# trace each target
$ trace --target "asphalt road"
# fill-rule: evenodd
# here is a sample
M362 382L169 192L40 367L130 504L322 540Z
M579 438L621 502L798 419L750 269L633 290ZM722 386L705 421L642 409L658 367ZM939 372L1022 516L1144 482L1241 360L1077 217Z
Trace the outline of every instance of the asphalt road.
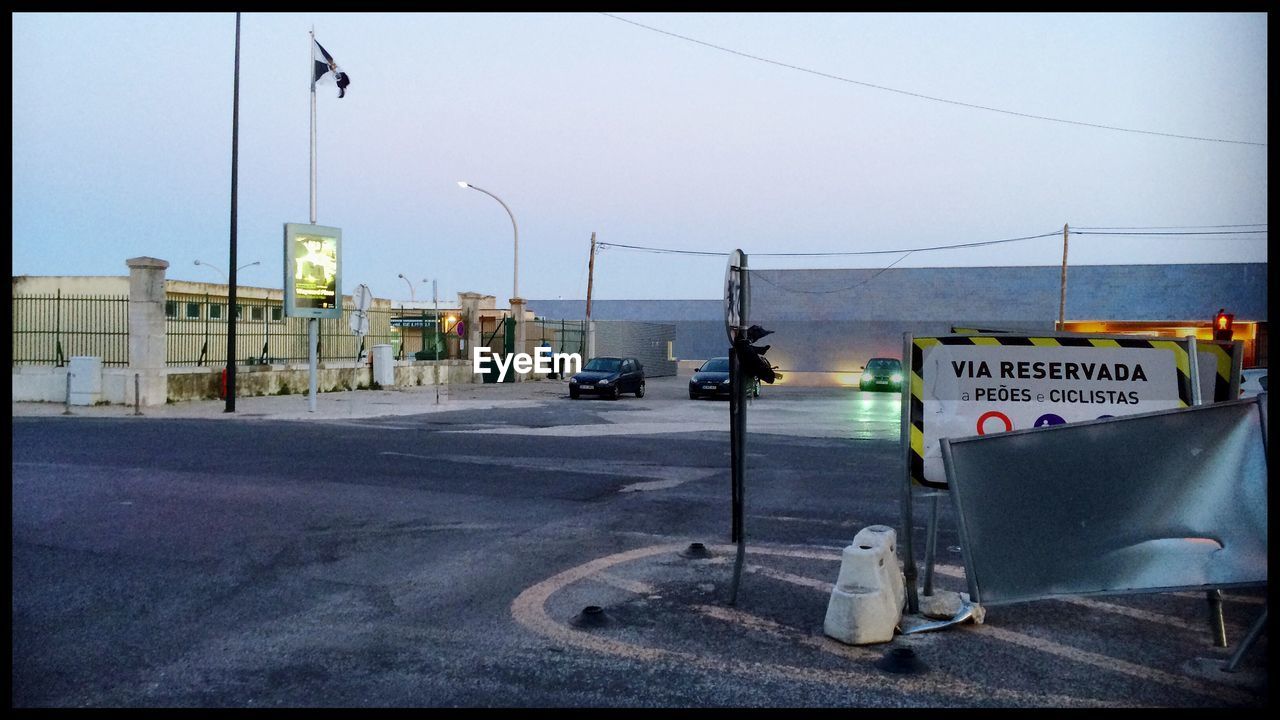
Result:
M645 399L572 401L545 391L526 407L359 419L13 418L12 706L341 706L678 707L1259 706L1267 703L1265 635L1235 677L1204 668L1228 653L1210 645L1203 595L1160 594L1028 603L991 609L986 623L906 636L884 645L847 647L821 634L841 549L866 524L898 525L900 469L897 395L766 387L751 407L746 496L747 567L735 606L727 604L732 566L727 402L687 400L682 379L651 379ZM965 589L953 519L944 502L937 585ZM1233 644L1260 610L1261 592L1229 595L1225 611ZM916 674L887 673L875 664L894 648L912 648L926 669ZM679 553L694 541L711 546L711 558L690 560ZM583 621L586 606L603 608L603 625ZM489 385L481 393L516 392Z

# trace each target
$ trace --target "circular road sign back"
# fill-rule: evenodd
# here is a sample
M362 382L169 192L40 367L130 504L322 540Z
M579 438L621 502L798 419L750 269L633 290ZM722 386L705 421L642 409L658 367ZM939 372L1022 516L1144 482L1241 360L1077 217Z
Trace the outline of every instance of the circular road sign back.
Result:
M745 304L744 300L746 291L740 280L740 269L744 263L745 257L740 249L736 249L730 254L726 269L725 282L725 314L726 332L730 342L734 342L736 329L745 324L746 319L743 312Z

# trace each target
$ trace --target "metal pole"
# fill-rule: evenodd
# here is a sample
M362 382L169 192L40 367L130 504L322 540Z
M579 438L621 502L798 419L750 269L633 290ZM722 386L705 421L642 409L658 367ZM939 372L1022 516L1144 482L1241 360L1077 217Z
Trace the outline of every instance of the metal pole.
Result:
M513 225L514 237L513 289L513 298L520 297L518 291L518 228L513 214L507 205L499 197L488 191L469 183L459 183L464 187L468 187L479 191L497 200L502 206L509 216Z
M142 415L140 408L140 374L135 373L135 410L133 414L136 416Z
M439 315L437 285L436 279L432 279L432 288L434 311L434 324L435 334L433 338L433 344L436 364L435 367L435 403L439 404L440 391L439 389L440 381L439 348L442 338L439 327Z
M1267 624L1268 612L1265 604L1262 612L1244 638L1237 649L1223 669L1225 672L1236 672L1241 661L1244 655L1255 642Z
M236 12L236 29L233 96L231 191L228 291L230 313L227 336L227 389L224 412L235 412L236 384L236 331L237 319L236 315L237 293L237 249L238 145L238 110L240 54L240 13Z
M910 332L904 332L903 337L903 357L907 372L902 390L901 439L904 467L904 482L901 498L901 512L902 532L898 539L903 552L904 576L908 601L908 613L914 614L919 612L918 590L916 585L917 571L914 560L913 541L911 454L911 385L914 381L914 371L912 367L913 351L913 339Z
M594 262L596 251L596 234L593 230L591 238L589 259L588 280L588 285L586 299L586 320L589 324L591 317L591 307L593 286Z
M731 385L732 389L731 400L731 472L734 489L734 524L737 546L729 604L735 605L745 558L745 529L744 522L745 488L746 431L747 385L742 366L735 350L730 348ZM739 268L739 325L735 332L735 338L744 338L749 310L749 288L747 255L742 252L742 262Z
M1064 224L1063 235L1063 255L1061 275L1060 306L1057 328L1059 331L1063 331L1065 326L1065 294L1067 274L1067 263L1068 241L1069 229L1067 224Z
M66 390L64 410L63 415L73 415L70 409L71 379L71 368L68 366L66 377Z
M308 71L311 79L310 86L311 101L310 128L310 224L317 224L317 167L316 134L316 100L314 59L314 27L309 34L310 39L308 54L309 58Z
M933 595L933 578L936 553L936 541L939 505L939 493L935 492L930 494L930 514L926 540L925 570L922 593L925 597Z
M1215 588L1207 591L1206 598L1209 606L1211 631L1215 647L1227 647L1227 641L1221 589ZM1194 335L1187 335L1188 369L1190 388L1191 406L1203 405L1203 401L1200 384L1197 340Z
M309 372L309 393L308 398L309 412L315 412L317 400L317 356L318 334L318 318L308 318Z
M314 27L310 32L308 72L310 79L310 201L310 223L314 225L317 221L317 156L316 129L317 125L314 56ZM309 386L308 403L308 412L315 412L317 399L317 365L318 319L309 317L308 324Z

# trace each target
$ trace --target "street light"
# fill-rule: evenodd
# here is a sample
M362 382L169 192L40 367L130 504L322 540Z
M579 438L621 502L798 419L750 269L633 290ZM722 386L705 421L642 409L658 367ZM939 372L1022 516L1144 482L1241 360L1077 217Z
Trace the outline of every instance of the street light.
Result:
M515 235L514 246L513 289L513 297L518 299L518 228L514 217L509 208L502 200L492 193L463 181L458 181L458 185L463 188L468 188L476 190L488 195L498 201L506 211L512 222Z
M411 281L401 273L397 275L399 278L404 280L409 287L411 294L411 301L416 302L414 287Z
M226 278L226 273L218 266L196 259L193 265L204 266L214 269ZM242 266L237 266L237 272L238 271L251 266L260 265L261 261L256 261Z

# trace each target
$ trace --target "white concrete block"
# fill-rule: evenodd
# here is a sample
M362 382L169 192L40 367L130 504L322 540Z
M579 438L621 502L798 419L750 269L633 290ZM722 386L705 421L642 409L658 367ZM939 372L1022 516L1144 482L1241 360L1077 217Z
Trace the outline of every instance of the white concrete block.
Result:
M905 595L903 575L896 556L896 532L886 526L869 526L856 535L853 543L843 550L841 566L824 621L824 633L847 644L865 644L891 641L901 617Z

